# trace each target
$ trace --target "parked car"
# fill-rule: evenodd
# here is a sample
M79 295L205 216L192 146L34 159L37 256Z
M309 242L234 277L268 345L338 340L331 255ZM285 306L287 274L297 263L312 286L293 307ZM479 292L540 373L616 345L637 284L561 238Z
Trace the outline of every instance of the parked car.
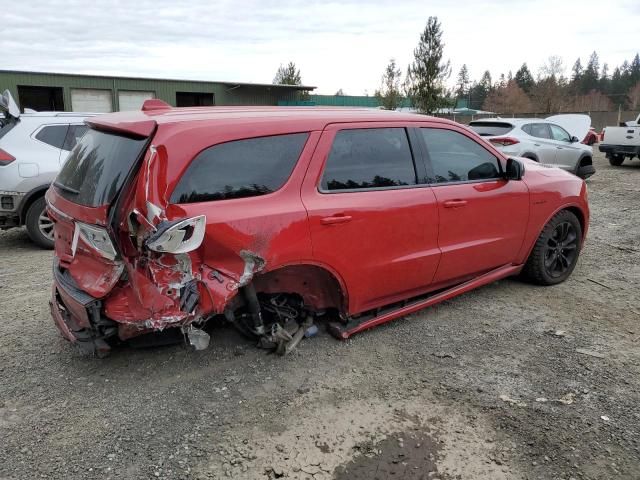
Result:
M636 156L640 157L640 114L635 121L632 121L618 127L605 127L599 149L600 151L605 153L607 158L612 166L619 166L624 162L625 158L631 160Z
M591 146L599 142L599 136L595 128L590 126L589 130L582 141L582 143Z
M592 157L592 147L579 142L585 137L590 125L590 118L586 115L557 115L546 119L528 118L489 118L470 122L469 127L483 137L507 156L518 156L527 158L543 164L558 167L586 179L595 173Z
M0 123L0 229L8 229L25 225L31 241L44 248L53 248L53 222L47 217L44 194L63 164L69 152L88 128L83 122L90 115L81 113L51 112L21 113L7 90L0 99L0 110L3 114Z
M51 308L53 319L64 337L96 355L106 354L115 342L173 327L181 329L195 348L205 348L209 336L200 328L208 321L226 320L257 339L264 347L287 353L321 318L326 318L333 334L341 339L499 279L522 273L536 284L553 285L565 280L574 269L588 228L589 214L585 181L560 169L544 167L530 160L510 158L462 125L446 120L411 114L361 109L322 109L302 107L171 108L159 100L149 100L140 112L115 113L87 119L90 129L78 143L46 196L50 215L55 223L54 281Z

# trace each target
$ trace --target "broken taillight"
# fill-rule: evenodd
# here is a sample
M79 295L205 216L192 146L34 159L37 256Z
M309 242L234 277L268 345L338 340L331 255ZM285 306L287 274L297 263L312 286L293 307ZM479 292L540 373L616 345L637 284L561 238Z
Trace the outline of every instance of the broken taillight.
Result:
M148 239L146 244L148 248L156 252L177 254L190 252L198 248L202 243L204 236L206 224L206 219L205 215L198 216L177 221L158 225L158 230Z
M9 164L15 160L15 157L14 157L4 150L0 149L0 166L5 166Z
M520 143L518 139L511 137L497 137L495 138L491 138L489 141L493 144L501 146L508 146Z
M75 255L78 243L81 239L84 244L92 249L102 256L110 260L114 260L117 256L117 252L113 243L106 229L93 225L86 224L81 222L76 222L72 244L72 254Z

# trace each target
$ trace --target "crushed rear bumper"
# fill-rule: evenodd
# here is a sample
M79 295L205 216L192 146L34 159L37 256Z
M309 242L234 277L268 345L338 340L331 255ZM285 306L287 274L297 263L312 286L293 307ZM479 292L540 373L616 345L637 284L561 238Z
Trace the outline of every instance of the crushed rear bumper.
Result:
M64 338L78 346L83 353L96 355L100 357L108 354L111 348L107 340L117 335L117 324L101 315L102 302L79 289L67 271L61 271L57 262L54 262L53 272L54 278L50 307L53 320Z

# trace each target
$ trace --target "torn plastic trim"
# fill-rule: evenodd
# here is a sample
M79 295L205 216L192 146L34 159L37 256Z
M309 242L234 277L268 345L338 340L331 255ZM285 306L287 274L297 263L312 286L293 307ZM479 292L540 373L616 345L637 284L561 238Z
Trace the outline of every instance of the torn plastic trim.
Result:
M145 243L148 248L154 251L162 253L180 254L189 252L199 248L203 241L206 227L206 215L200 215L193 217L172 221L163 221L156 226L156 231L149 236Z

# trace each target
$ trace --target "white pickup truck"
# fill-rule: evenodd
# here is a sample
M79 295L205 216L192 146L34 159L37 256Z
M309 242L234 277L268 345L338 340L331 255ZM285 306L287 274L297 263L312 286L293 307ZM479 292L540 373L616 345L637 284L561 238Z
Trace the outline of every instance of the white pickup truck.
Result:
M606 156L612 166L620 166L626 158L632 159L636 156L640 157L640 114L635 121L627 122L618 127L606 127L603 131L603 136L599 146L600 151L606 153Z

